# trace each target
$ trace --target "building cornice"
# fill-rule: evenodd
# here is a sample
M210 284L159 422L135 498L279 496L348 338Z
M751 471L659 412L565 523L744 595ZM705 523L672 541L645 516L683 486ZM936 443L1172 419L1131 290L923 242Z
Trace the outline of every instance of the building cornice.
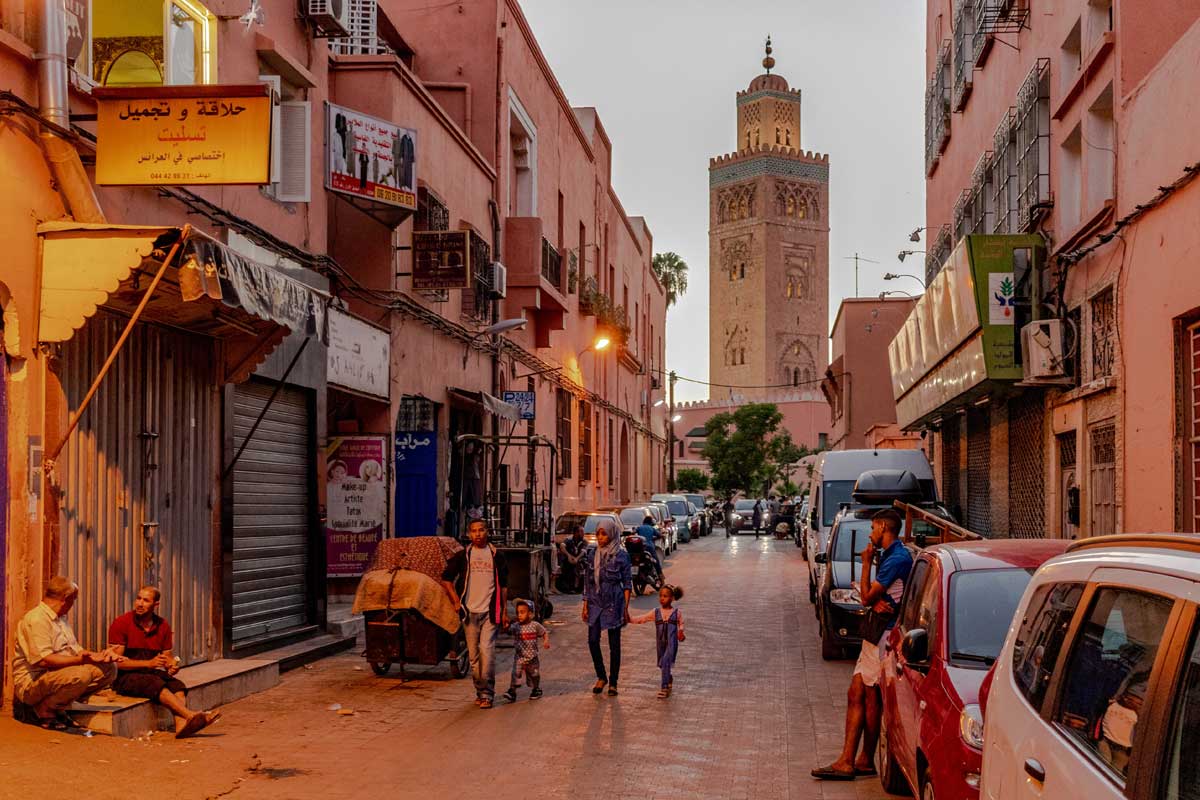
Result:
M752 149L744 150L710 159L710 188L763 175L800 178L825 183L829 180L829 155L777 146L762 146Z
M800 90L779 91L777 90L761 90L752 93L743 91L737 94L736 103L739 106L765 98L769 97L799 104L801 101L801 94Z

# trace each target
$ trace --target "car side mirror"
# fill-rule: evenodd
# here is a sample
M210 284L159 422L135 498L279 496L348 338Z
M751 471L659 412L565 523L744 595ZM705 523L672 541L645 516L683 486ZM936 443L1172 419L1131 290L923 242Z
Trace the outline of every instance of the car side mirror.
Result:
M929 659L929 643L927 631L921 628L909 630L904 636L901 647L901 652L908 665L915 668L926 665Z
M814 555L814 563L819 564L828 564L828 554L824 552L821 552Z

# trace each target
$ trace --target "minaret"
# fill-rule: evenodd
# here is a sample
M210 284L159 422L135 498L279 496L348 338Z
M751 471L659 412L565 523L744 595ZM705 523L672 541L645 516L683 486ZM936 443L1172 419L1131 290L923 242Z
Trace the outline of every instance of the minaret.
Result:
M769 36L762 62L764 72L737 96L737 151L710 160L710 382L745 387L794 387L815 389L828 364L828 157L800 149L801 92L790 88L786 79L772 71L776 64ZM758 400L772 393L772 388L739 388L733 392ZM728 389L717 386L709 394L713 397L728 397Z

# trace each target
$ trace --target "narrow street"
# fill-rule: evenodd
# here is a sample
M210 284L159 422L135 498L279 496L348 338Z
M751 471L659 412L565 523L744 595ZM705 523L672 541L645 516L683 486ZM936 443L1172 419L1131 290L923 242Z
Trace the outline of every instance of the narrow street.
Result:
M477 711L468 682L451 680L445 668L378 679L353 651L283 675L280 686L229 705L212 732L182 743L162 734L138 741L50 734L0 718L0 770L11 795L86 793L90 797L127 797L135 785L139 794L174 797L317 798L381 797L558 798L885 798L875 778L844 784L818 784L807 773L816 761L831 761L840 745L845 692L852 662L822 662L812 610L805 597L800 551L790 542L744 536L728 540L719 534L683 546L668 564L668 575L688 593L681 603L689 635L681 650L672 699L659 701L651 626L626 628L620 698L595 697L587 691L593 679L577 597L561 598L550 626L553 648L542 656L545 697L530 703L524 690L517 704ZM498 688L507 688L511 649L499 650ZM634 601L637 609L651 609L654 599L647 595ZM59 768L44 772L48 751ZM339 716L333 703L355 713Z

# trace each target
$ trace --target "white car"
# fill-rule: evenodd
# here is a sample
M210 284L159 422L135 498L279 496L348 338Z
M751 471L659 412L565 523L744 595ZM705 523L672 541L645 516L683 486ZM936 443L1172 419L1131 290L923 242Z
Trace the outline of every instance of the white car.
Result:
M1200 622L1196 604L1200 597L1200 536L1129 534L1081 540L1040 568L1027 587L995 667L986 696L981 797L987 800L1144 798L1148 800L1179 800L1200 796Z

